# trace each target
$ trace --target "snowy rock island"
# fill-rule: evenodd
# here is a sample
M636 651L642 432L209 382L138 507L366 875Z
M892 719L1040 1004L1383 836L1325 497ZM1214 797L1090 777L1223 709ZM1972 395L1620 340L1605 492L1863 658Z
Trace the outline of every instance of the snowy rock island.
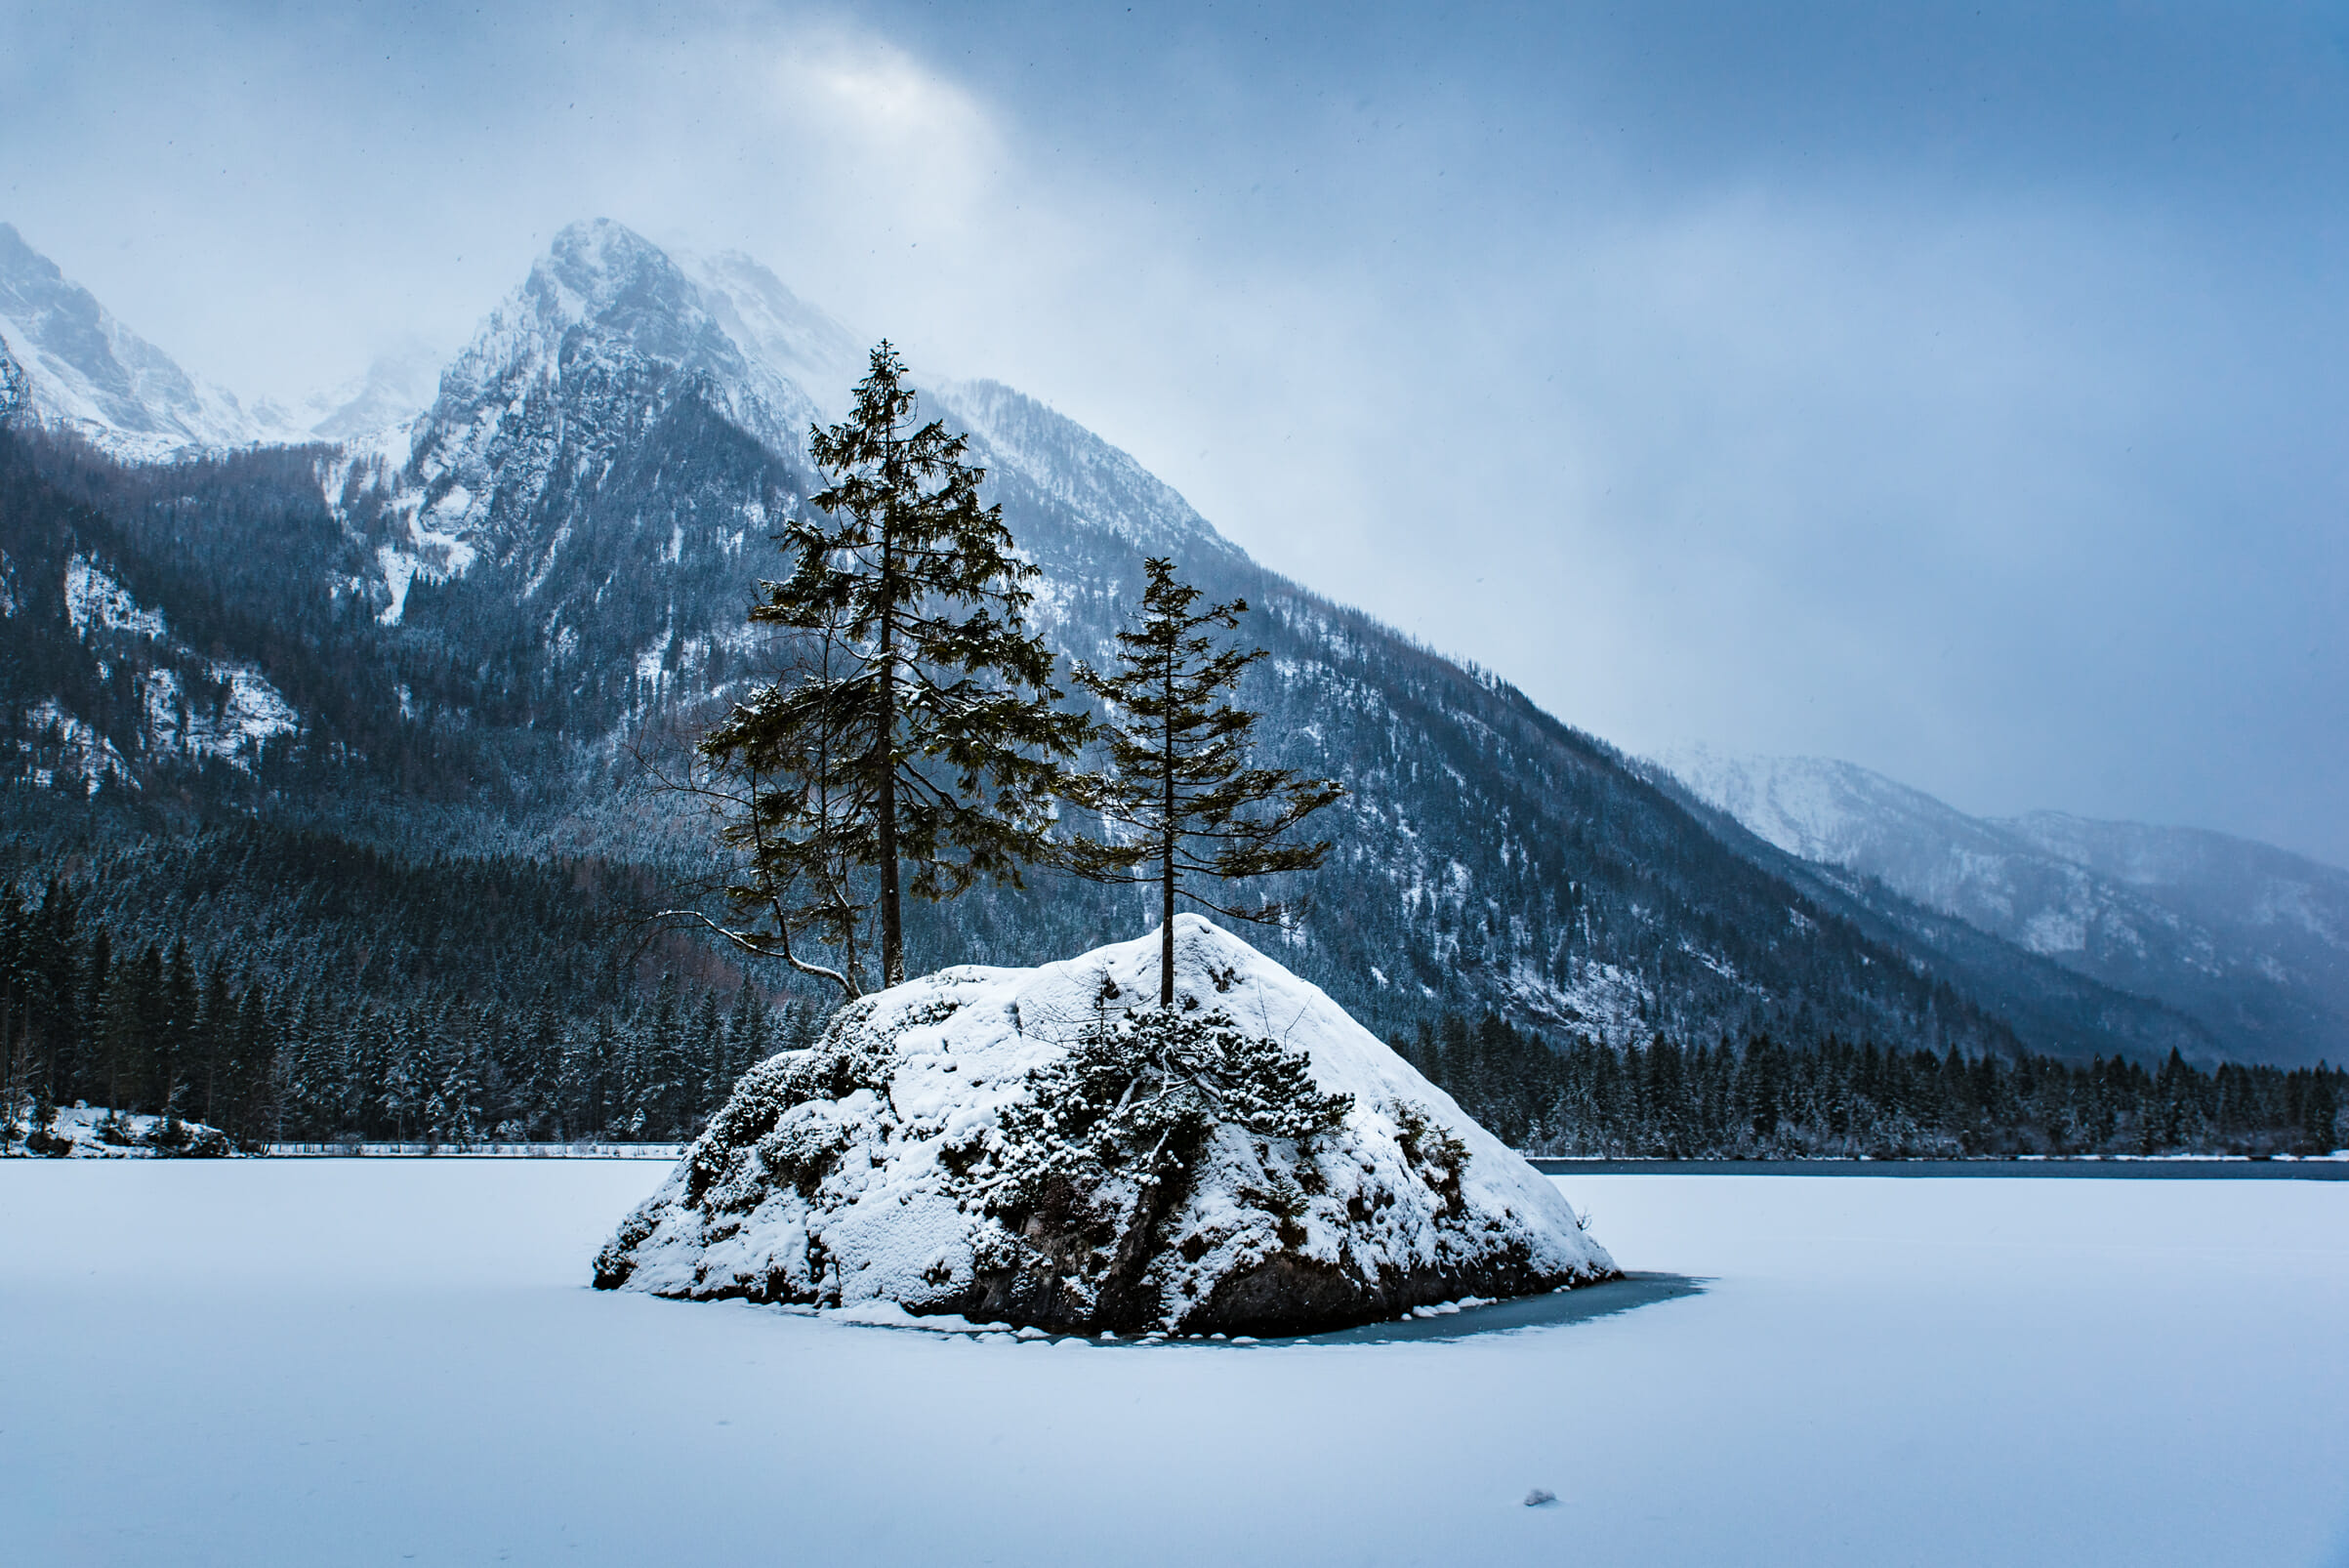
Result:
M842 1305L874 1302L1068 1332L1301 1333L1371 1321L1451 1299L1541 1293L1614 1277L1616 1268L1554 1187L1316 988L1200 917L1176 917L1177 1004L1158 1007L1158 934L1039 969L952 968L859 1000L840 1011L815 1047L779 1054L750 1072L661 1189L628 1217L596 1260L596 1285L678 1297Z

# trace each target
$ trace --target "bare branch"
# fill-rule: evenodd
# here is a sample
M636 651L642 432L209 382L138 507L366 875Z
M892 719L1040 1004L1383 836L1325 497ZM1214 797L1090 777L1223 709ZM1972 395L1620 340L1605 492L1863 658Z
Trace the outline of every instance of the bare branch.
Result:
M854 1000L859 993L850 978L837 970L809 964L800 959L792 952L787 931L774 938L759 932L738 931L725 927L700 911L680 908L657 911L652 918L680 920L701 926L742 950L764 959L781 959L802 973L828 980L840 986L849 1000Z

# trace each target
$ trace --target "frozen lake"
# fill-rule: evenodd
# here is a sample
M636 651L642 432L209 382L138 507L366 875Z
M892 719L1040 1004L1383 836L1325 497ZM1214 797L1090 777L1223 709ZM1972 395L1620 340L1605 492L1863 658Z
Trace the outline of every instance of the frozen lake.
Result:
M1702 1280L1611 1314L1448 1341L1134 1349L957 1339L587 1290L591 1253L666 1168L641 1162L435 1160L11 1163L0 1167L1 1526L10 1559L45 1563L1383 1563L2349 1564L2349 1183L1577 1176L1563 1183L1625 1268Z

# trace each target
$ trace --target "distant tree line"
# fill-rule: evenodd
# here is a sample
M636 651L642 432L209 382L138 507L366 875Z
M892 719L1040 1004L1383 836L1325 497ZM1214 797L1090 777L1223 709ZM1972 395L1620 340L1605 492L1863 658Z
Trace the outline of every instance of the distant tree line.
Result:
M1507 1144L1539 1154L1666 1158L1937 1157L2105 1154L2319 1154L2344 1146L2349 1074L2327 1066L2289 1070L2226 1063L2207 1073L2173 1052L2154 1070L2116 1056L2076 1066L2044 1056L1889 1050L1834 1038L1798 1049L1761 1035L1743 1044L1683 1045L1663 1036L1618 1048L1574 1035L1560 1049L1498 1016L1450 1013L1396 1042L1397 1050Z

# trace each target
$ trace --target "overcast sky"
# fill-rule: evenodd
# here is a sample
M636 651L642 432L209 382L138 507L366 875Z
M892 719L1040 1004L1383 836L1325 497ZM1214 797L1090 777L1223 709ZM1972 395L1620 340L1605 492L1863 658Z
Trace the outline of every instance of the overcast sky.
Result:
M1512 680L1560 716L1637 753L1676 743L1850 758L1984 814L2041 808L2223 828L2349 863L2349 9L2333 6L1713 7L792 6L0 4L0 218L189 368L247 394L300 395L408 335L453 350L564 222L608 215L667 243L748 250L865 337L893 336L922 373L1005 379L1132 450L1259 559Z

